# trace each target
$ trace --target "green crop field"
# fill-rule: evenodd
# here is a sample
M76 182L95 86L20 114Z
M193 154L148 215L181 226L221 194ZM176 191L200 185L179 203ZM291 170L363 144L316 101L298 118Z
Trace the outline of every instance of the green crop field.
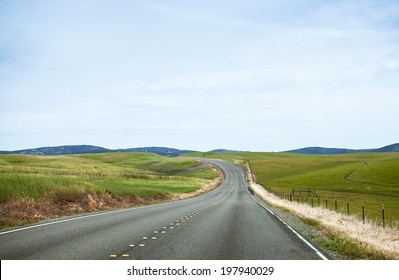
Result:
M59 156L13 155L0 155L0 202L21 198L37 200L44 198L56 200L62 199L73 200L84 194L98 194L109 193L121 196L130 195L136 195L142 197L150 197L159 195L191 192L210 182L217 177L217 173L209 168L205 168L196 161L183 158L169 158L147 153L105 153L103 154L94 154Z
M335 210L335 200L337 200L337 207L340 212L347 213L347 202L349 202L350 213L362 219L362 202L364 202L365 215L366 219L373 220L380 224L382 220L382 205L384 205L384 217L387 223L397 225L399 218L399 153L363 153L332 155L308 155L285 153L198 153L193 156L212 158L218 158L245 164L249 161L252 170L256 177L256 181L262 185L274 191L288 194L294 192L296 196L301 192L304 196L308 188L318 195L320 199L314 198L314 206L317 206L320 200L320 207L325 207L325 202L327 198L327 207ZM306 202L306 197L302 198L296 197L296 199ZM311 203L309 198L308 203Z

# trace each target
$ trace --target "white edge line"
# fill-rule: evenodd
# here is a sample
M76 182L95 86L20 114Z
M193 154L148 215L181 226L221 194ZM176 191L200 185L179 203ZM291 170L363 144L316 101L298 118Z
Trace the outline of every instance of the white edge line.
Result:
M20 231L32 229L34 228L46 226L60 223L69 222L71 221L83 219L90 218L98 216L105 215L122 212L135 210L138 209L146 207L152 207L161 205L162 204L158 204L154 205L149 205L129 208L116 210L112 210L105 212L89 214L83 216L77 217L66 218L61 220L49 222L46 222L34 225L24 227L6 231L2 232L0 232L0 235L2 235Z
M266 206L261 203L249 192L245 177L243 173L241 173L243 177L245 184L247 187L247 191L251 198L259 205L264 208L268 211L285 225L296 235L307 245L314 251L315 251L318 256L321 257L322 260L328 260L328 258L326 257L316 248L308 241L294 229L283 220L275 213L270 209Z
M62 220L46 222L34 225L19 228L0 232L0 235L3 235L21 231L28 230L40 227L47 226L55 224L67 222L99 216L123 212L128 211L132 211L144 208L155 207L164 206L162 205L177 203L181 203L191 199L194 199L199 197L206 196L224 186L224 181L220 186L210 191L199 196L190 197L190 198L173 201L162 203L133 207L123 209L115 210L111 210L104 212L89 214L86 213L84 216L74 217L62 219ZM218 166L220 169L224 169L222 167Z
M95 217L98 216L111 214L128 211L132 211L143 208L156 207L161 206L166 204L179 203L189 199L184 199L186 200L181 200L163 203L130 208L123 209L110 211L99 213L91 214L79 217L67 218L62 220L44 223L6 231L0 233L0 235L3 235L20 231L27 230L35 228L40 227L77 220ZM284 221L280 217L267 207L256 200L254 196L252 196L248 189L248 186L246 182L245 175L240 171L243 178L243 182L245 183L247 191L251 198L259 205L264 208L281 221L285 225L295 234L307 245L314 251L324 260L329 260L325 256L310 243L296 231ZM219 187L203 195L210 194L224 185L224 181ZM224 169L219 166L219 168Z

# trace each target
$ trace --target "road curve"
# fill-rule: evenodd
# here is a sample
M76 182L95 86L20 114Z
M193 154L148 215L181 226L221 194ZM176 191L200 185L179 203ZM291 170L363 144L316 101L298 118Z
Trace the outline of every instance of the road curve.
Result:
M221 169L225 175L225 181L220 187L206 194L190 199L160 204L98 213L74 217L3 232L0 232L0 259L58 259L82 259L86 260L117 259L179 259L214 260L225 259L278 259L288 260L301 259L322 259L322 254L307 244L296 234L269 212L254 201L247 189L244 172L241 168L231 163L217 160L208 160Z

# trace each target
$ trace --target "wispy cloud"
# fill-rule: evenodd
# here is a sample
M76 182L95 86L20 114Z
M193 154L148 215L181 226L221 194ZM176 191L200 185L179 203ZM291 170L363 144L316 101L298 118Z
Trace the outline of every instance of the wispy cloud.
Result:
M223 4L223 9L220 9L218 14L213 16L208 14L196 12L193 8L193 6L189 6L188 9L180 8L176 5L165 5L165 3L160 4L153 1L142 1L134 0L133 2L141 6L152 10L165 15L185 20L190 21L219 26L233 28L265 29L269 29L272 27L269 25L236 19L230 18L224 15L225 11L228 10L228 7L235 4L233 1L228 5ZM210 8L215 8L218 4L211 0L208 4ZM208 11L209 14L209 8Z
M282 150L310 144L337 146L365 146L364 138L374 147L396 141L398 136L391 120L397 118L396 108L399 104L399 34L398 30L399 4L395 1L342 1L338 0L270 1L251 0L247 1L142 1L86 2L76 1L58 2L42 0L31 6L15 2L0 2L0 106L0 150L9 147L23 148L29 145L23 141L36 137L38 145L47 145L46 135L57 134L79 144L82 138L90 140L90 135L120 143L111 146L137 146L175 143L176 147L203 149L218 147L251 150ZM34 130L43 132L33 137ZM344 129L348 125L357 129Z

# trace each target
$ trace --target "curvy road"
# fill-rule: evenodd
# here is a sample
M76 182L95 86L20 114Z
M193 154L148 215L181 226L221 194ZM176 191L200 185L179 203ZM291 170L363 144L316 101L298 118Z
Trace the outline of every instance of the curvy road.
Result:
M153 205L76 216L16 229L0 232L0 259L44 259L48 260L75 259L93 260L110 259L143 259L147 260L162 259L177 260L175 259L198 260L259 259L263 260L326 259L324 255L280 220L252 197L247 187L244 170L234 164L217 160L208 160L224 172L225 179L222 185L209 193L189 199Z

